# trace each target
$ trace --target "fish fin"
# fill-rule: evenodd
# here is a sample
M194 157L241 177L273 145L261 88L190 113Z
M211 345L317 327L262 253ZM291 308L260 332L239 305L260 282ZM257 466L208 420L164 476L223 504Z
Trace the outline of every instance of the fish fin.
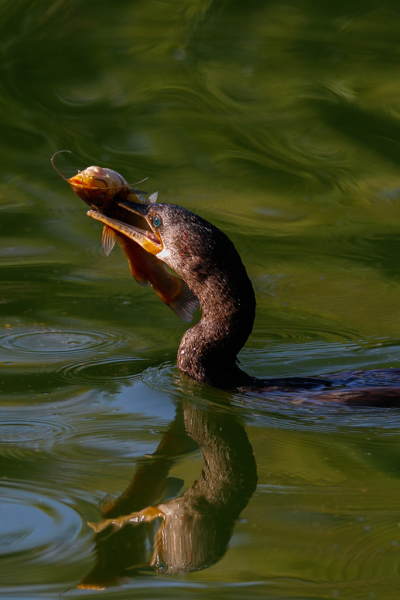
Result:
M158 194L159 193L158 191L149 196L149 197L147 201L148 203L152 203L152 204L157 202Z
M140 267L140 261L142 254L146 255L147 253L137 244L117 231L116 236L117 241L121 248L128 262L131 273L138 284L145 287L149 284L147 277Z
M132 273L133 276L136 282L143 287L147 287L149 283L146 277L143 274L143 278L139 276Z
M128 262L132 276L138 284L144 287L148 286L149 282L146 276L137 265L135 261L133 261L129 258L128 257Z
M131 200L129 201L137 202L138 200L143 203L147 203L149 202L147 198L144 197L146 196L150 196L150 193L143 190L128 188L127 192L124 194L120 194L120 197L126 200Z
M102 238L102 246L106 256L109 256L114 246L116 241L116 237L115 233L113 229L107 225L105 225L103 229Z
M199 305L199 301L190 289L184 280L179 280L180 289L178 293L174 298L174 299L167 303L170 307L183 321L188 322L192 321L194 312Z

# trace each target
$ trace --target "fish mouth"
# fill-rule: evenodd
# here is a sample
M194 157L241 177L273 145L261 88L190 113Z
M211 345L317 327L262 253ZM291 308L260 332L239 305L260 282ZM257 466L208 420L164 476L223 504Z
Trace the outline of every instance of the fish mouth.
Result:
M94 204L100 208L104 207L114 198L112 197L116 194L110 193L108 184L106 180L97 177L94 181L99 185L93 185L93 178L85 178L79 173L77 175L67 180L73 192L87 204L90 206Z
M142 229L129 223L125 223L118 219L114 219L103 214L97 210L88 210L87 215L97 220L110 227L117 232L125 236L134 241L144 248L149 253L155 255L163 250L163 244L158 232L154 228L150 219L147 218L148 212L151 205L143 205L128 201L118 201L117 204L123 209L127 210L131 213L143 218L150 229Z

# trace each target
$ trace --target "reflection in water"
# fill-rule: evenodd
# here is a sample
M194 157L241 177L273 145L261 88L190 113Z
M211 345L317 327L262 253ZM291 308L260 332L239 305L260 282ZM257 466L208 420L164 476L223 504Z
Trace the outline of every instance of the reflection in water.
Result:
M253 451L244 428L233 415L213 413L209 410L184 403L178 405L175 418L151 459L137 470L129 487L118 499L104 508L103 512L105 519L98 524L90 524L96 532L96 566L79 584L80 588L102 589L119 582L122 578L131 577L140 570L145 568L168 574L186 571L199 571L212 565L223 557L232 534L235 521L246 506L256 487L257 479L256 465ZM184 482L168 477L168 473L177 458L196 449L199 445L203 455L203 468L199 479L179 497L165 501ZM146 545L148 539L154 548L150 557ZM175 490L171 490L171 485L175 485Z

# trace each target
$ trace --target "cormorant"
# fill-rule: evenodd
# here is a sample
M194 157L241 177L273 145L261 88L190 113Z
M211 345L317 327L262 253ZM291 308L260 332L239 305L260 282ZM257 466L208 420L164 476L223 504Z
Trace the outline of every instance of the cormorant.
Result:
M197 215L180 206L169 204L141 204L125 200L117 200L118 219L111 218L96 209L88 211L88 215L100 221L142 246L145 250L164 262L182 278L199 301L202 311L201 320L185 333L178 350L177 365L180 370L196 380L224 390L262 392L295 395L296 401L326 401L368 406L400 406L400 369L393 369L334 375L325 377L303 378L261 379L250 376L239 367L237 357L252 331L255 316L256 302L253 287L238 252L229 238L219 229Z

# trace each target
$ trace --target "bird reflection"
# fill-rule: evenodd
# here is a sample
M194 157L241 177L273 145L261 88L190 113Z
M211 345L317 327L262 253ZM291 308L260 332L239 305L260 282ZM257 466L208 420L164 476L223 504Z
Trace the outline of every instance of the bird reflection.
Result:
M201 570L209 567L221 559L226 551L237 518L246 506L256 487L257 479L256 464L253 451L244 428L232 414L212 412L208 409L194 406L188 403L180 403L177 408L175 418L164 435L155 453L138 468L128 488L118 499L105 505L103 509L103 520L96 524L90 524L96 532L96 563L93 569L79 584L78 588L101 589L121 583L145 570L171 574ZM199 479L179 497L170 498L178 493L184 482L167 476L178 457L194 451L199 447L203 455L203 466Z

